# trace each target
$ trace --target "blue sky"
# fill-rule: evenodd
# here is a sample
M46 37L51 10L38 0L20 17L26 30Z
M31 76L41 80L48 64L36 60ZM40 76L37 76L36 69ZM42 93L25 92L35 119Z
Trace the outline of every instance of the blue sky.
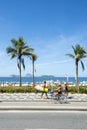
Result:
M65 56L66 53L73 53L72 46L72 45L81 44L82 46L87 48L87 0L0 0L0 76L9 76L12 74L19 74L16 63L16 59L10 60L10 58L6 53L6 47L10 45L11 45L11 39L13 38L18 39L19 36L23 36L28 45L34 48L35 52L38 56L38 58L35 64L36 71L35 75L37 76L44 75L65 76L66 74L69 76L75 76L75 67L74 60L70 58ZM24 76L28 73L32 73L32 67L31 60L25 57L25 61L26 69L22 71L22 75ZM87 76L87 59L83 60L85 67L85 71L83 72L81 68L81 66L79 63L79 76Z

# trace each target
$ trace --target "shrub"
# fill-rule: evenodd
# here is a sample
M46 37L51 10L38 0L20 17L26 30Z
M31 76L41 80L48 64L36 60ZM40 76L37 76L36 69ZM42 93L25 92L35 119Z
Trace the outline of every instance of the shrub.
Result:
M29 93L33 92L36 93L41 92L39 91L34 88L30 86L24 86L20 87L16 86L18 87L14 86L3 86L5 87L0 87L0 93ZM79 89L79 93L83 93L87 94L87 86L80 86ZM69 88L69 92L72 93L77 93L77 90L75 86L70 86ZM57 91L58 86L49 86L48 89L49 87L49 92L53 87L53 89L56 93Z
M25 86L21 87L9 86L3 86L5 87L0 87L0 93L22 93L31 92L35 92L36 91L35 88L29 87L27 86L26 88Z

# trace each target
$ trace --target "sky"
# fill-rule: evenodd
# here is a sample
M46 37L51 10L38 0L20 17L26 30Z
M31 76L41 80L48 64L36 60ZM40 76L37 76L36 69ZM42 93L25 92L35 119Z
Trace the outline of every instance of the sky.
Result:
M13 59L11 60L9 56L6 52L7 47L12 45L11 40L13 38L17 39L22 36L27 43L27 44L33 48L34 48L34 52L38 55L38 59L35 62L35 70L36 68L35 76L48 75L60 76L63 77L67 75L71 77L71 76L75 76L75 65L74 60L67 56L64 55L68 53L74 54L73 53L72 45L74 46L77 44L79 44L85 48L87 48L87 0L0 0L0 77L2 77L9 76L13 74L18 75L19 73L17 66L17 62L15 61L18 59ZM32 74L32 61L28 58L25 57L25 65L26 67L24 71L22 68L22 76L24 76L27 74ZM87 59L83 59L83 60L85 67L85 71L82 71L82 69L80 63L79 64L79 76L87 76Z

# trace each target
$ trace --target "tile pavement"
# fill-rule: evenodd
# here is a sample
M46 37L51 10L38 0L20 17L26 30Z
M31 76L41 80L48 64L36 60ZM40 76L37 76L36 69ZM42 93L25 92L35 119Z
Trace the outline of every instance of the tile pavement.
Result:
M52 98L50 94L48 94L48 97L50 98L46 99L45 94L42 99L41 97L41 93L36 93L38 94L32 93L15 93L11 94L7 93L0 93L0 101L46 101L55 100L53 99ZM72 102L76 101L80 102L79 101L87 102L87 94L69 94L67 98L67 100Z

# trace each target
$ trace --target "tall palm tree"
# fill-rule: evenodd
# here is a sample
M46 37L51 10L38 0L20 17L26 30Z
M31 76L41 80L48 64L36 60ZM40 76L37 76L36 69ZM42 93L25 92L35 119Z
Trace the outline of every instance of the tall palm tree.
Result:
M76 75L76 85L79 90L78 81L78 63L80 62L82 66L83 71L84 69L84 65L82 61L82 59L87 57L87 53L85 48L84 48L79 44L78 44L74 47L73 45L72 48L74 52L74 54L65 54L68 56L74 59L75 59Z
M34 74L35 70L34 63L38 57L36 54L32 54L31 56L32 64L32 72L33 84L33 88L34 86Z
M16 56L17 60L17 64L19 71L19 86L21 86L21 64L23 67L23 69L25 69L24 58L22 57L27 56L33 55L32 54L32 53L34 49L28 46L25 42L23 38L24 37L19 37L18 40L14 39L14 38L11 40L12 44L12 46L8 46L6 49L7 53L10 55L11 59L15 58Z

